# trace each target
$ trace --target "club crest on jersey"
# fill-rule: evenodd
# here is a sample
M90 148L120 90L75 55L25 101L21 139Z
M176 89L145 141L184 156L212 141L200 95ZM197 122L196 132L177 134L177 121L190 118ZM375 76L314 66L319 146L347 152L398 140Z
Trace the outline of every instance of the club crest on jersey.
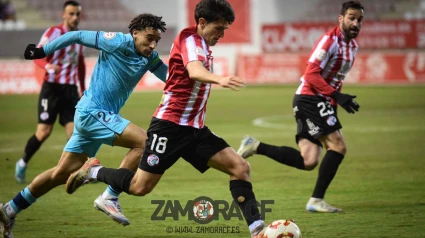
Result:
M155 166L159 164L159 157L157 155L153 154L149 155L147 159L147 163L151 166Z
M108 40L109 40L113 39L116 35L116 32L104 32L103 37Z
M323 61L327 56L327 51L323 49L320 49L317 53L316 58L318 59L316 60Z
M47 112L42 112L40 115L40 119L44 121L48 119L49 117L49 113Z
M205 57L206 57L206 55L204 51L205 50L200 47L196 47L195 49L195 53L200 56Z
M327 124L330 126L334 126L336 124L337 120L335 116L329 116L327 119Z

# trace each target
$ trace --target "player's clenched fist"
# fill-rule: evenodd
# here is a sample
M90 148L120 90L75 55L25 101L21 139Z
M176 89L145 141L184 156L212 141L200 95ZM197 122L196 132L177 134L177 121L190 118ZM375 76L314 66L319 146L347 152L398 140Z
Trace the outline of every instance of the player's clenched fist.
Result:
M28 60L39 59L46 57L46 55L43 49L44 48L37 48L35 44L29 44L26 48L24 55L24 58Z
M245 86L245 81L240 78L236 76L229 76L225 77L222 77L219 81L219 85L225 88L229 88L233 90L238 91L239 89L240 88Z

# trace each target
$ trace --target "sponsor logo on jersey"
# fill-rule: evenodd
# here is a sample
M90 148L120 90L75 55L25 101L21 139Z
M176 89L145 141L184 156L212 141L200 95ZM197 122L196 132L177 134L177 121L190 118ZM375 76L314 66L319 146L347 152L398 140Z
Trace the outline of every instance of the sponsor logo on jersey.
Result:
M116 32L104 32L103 37L108 40L109 40L113 39L116 35Z
M317 53L316 58L318 59L316 60L323 61L327 56L327 51L323 49L320 49Z
M205 57L206 57L206 55L204 49L203 49L200 47L196 47L195 49L195 53L200 56Z
M307 132L312 136L316 134L319 133L320 128L313 123L310 119L308 119L306 120L308 127L311 129Z

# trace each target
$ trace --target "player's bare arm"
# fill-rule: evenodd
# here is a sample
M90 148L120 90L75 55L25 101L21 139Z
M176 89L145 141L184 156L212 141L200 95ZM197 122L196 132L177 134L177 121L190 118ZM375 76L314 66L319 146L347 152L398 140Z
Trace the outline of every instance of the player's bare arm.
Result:
M222 77L214 74L207 70L203 65L201 61L193 61L189 63L188 63L186 67L186 69L189 73L189 77L193 80L199 81L205 83L209 83L218 84L223 87L225 88L229 88L233 90L238 91L241 87L245 86L245 82L240 78L236 76L232 76Z

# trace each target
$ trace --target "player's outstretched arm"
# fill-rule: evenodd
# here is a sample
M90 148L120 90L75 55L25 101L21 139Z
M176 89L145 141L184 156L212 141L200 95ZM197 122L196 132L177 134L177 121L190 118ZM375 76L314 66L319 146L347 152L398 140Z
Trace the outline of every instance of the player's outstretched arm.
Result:
M214 74L209 71L204 67L202 62L200 61L192 61L192 62L187 63L186 68L189 74L189 77L193 80L199 81L205 83L209 83L218 84L223 87L225 88L229 88L233 90L238 91L239 89L240 88L245 86L245 82L240 78L236 76L232 76L222 77Z
M52 53L56 51L64 48L73 44L80 44L90 48L97 48L96 46L98 42L99 32L93 31L72 31L63 35L48 43L41 48L36 48L34 44L28 45L25 51L24 55L25 59L31 60L43 58Z

